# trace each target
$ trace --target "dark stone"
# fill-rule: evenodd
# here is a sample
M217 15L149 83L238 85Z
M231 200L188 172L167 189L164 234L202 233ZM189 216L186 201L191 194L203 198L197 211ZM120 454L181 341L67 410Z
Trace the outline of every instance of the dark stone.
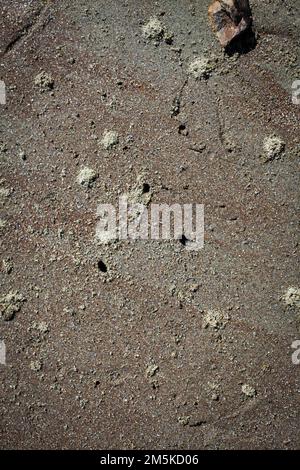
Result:
M212 28L221 44L225 48L229 46L234 41L246 32L252 31L252 15L249 0L215 0L208 9L208 12Z

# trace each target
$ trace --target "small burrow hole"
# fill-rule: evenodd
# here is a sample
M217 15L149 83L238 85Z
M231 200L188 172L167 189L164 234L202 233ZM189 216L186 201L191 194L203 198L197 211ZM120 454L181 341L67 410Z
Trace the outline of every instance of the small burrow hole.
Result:
M147 183L143 183L142 190L143 194L145 194L150 192L150 185Z
M99 260L97 264L98 268L99 271L103 273L107 273L108 269L106 264L101 260Z
M183 234L181 238L180 237L179 242L184 246L186 246L187 242L188 242L188 240L184 234Z
M182 124L179 124L178 129L178 133L182 135L186 136L188 135L188 131L185 124L184 123L180 123Z

